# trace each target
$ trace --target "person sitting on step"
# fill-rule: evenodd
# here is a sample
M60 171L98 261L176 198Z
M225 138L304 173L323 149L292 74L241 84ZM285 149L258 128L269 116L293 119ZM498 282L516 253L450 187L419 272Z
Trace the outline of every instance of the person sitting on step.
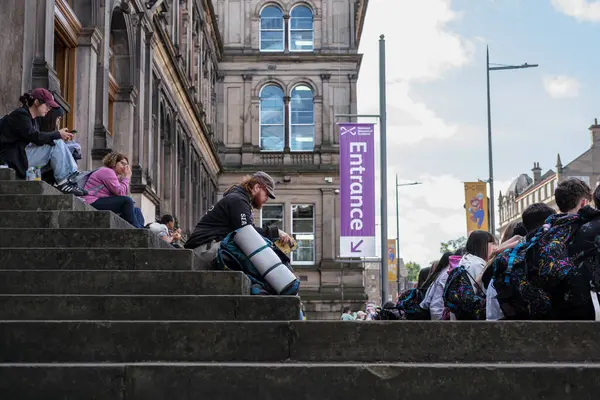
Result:
M53 172L57 187L62 193L83 196L87 194L84 189L78 187L74 180L78 173L77 165L65 142L73 139L73 134L66 128L49 132L41 132L36 119L45 116L51 109L60 107L50 92L42 88L38 88L29 93L23 94L20 98L22 106L3 118L0 123L0 165L5 164L14 169L18 178L25 179L27 171L30 167L39 167L43 170L50 168Z
M38 118L38 123L41 131L46 132L50 132L56 130L60 130L60 127L65 117L65 113L62 107L57 108L53 108L42 118ZM82 158L81 146L75 139L65 142L71 154L76 162ZM74 130L70 131L73 135L78 131Z
M193 249L202 262L200 269L207 269L212 267L217 256L217 252L221 241L230 233L245 226L254 224L253 208L260 210L269 199L275 199L274 187L276 182L265 172L259 171L245 178L238 184L231 187L225 191L223 198L210 208L197 224L194 231L183 247ZM282 244L292 243L294 238L274 226L270 226L264 229L255 226L256 231L263 236L273 241L280 240Z
M183 248L180 242L182 238L180 229L175 229L175 219L172 215L166 214L161 217L159 221L148 224L148 228L153 232L157 234L163 240L171 245L176 248Z
M140 223L137 219L134 207L135 201L128 195L131 172L128 159L126 155L116 152L112 152L104 157L103 162L104 166L94 171L89 177L85 185L85 189L90 193L83 197L84 201L99 210L108 210L120 215L124 220L137 227L140 227Z

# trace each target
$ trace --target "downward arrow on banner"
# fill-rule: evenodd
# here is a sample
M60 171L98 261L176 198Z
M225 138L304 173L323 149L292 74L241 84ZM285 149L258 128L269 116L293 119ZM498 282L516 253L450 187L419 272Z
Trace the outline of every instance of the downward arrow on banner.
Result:
M360 240L355 246L354 242L351 242L351 252L354 253L359 253L362 251L359 248L359 247L363 242L363 240Z

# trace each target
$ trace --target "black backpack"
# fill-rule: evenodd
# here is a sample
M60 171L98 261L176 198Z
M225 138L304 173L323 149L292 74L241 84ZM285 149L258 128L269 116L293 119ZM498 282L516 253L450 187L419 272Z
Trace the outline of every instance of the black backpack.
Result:
M457 320L486 320L486 297L483 291L476 281L475 277L471 276L465 267L461 265L453 269L449 274L443 293L444 305L456 316ZM478 290L476 292L473 283Z
M581 271L576 263L576 257L569 257L569 245L581 226L590 221L589 216L581 212L577 214L550 216L546 222L549 228L543 227L525 239L512 250L507 250L496 257L493 263L494 286L497 292L497 299L506 319L520 320L558 319L567 299L578 294L590 292L590 281L584 282L581 278Z
M397 308L395 304L391 302L387 302L389 303L384 304L383 308L378 308L373 320L401 320L406 319L401 311Z
M430 311L422 308L420 305L424 299L426 292L426 288L412 288L414 289L409 289L401 293L398 298L396 303L396 307L407 320L431 320Z

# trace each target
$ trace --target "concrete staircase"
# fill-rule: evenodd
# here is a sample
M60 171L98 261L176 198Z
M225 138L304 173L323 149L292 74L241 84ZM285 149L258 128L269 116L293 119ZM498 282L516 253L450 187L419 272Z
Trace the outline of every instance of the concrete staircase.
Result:
M193 252L173 249L144 230L135 230L113 214L94 210L40 182L16 182L11 171L0 169L0 399L121 399L125 400L258 399L264 400L379 399L413 398L418 399L597 399L600 385L600 325L595 323L527 322L485 323L384 322L380 323L298 321L299 298L249 296L249 282L242 273L196 270Z

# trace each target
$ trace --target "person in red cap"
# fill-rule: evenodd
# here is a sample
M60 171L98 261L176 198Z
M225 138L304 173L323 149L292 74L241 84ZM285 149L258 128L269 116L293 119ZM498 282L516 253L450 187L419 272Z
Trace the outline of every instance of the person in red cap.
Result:
M0 123L0 165L5 164L14 169L18 177L25 179L28 168L33 167L39 167L43 170L52 169L56 182L57 188L64 193L79 196L87 195L86 191L76 185L74 179L78 173L77 165L65 142L73 139L73 134L66 128L51 132L40 132L36 118L44 117L51 109L60 107L51 93L47 89L39 88L24 94L20 98L22 106L3 118Z
M231 187L225 191L223 198L210 208L197 224L193 233L185 244L184 248L193 249L203 263L200 269L210 268L215 260L220 243L228 234L248 224L254 225L252 208L259 209L270 199L275 199L275 180L265 172L259 171L245 178L238 184ZM270 226L263 228L255 227L259 234L274 241L280 240L282 244L288 244L293 242L292 237L275 226Z

